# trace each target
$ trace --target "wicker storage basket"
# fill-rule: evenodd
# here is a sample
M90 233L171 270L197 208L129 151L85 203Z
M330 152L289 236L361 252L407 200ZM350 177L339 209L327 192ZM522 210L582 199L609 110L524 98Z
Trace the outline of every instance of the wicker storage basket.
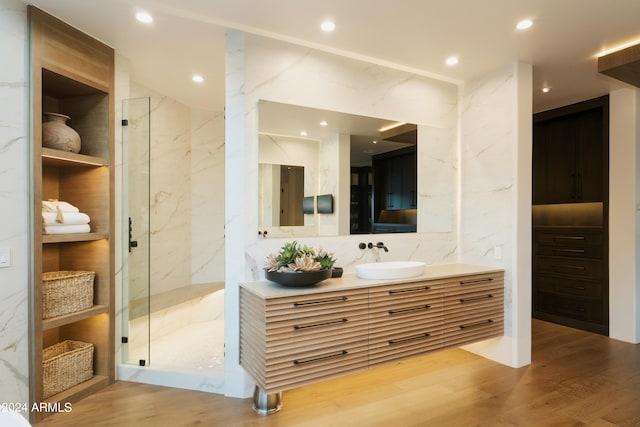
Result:
M59 316L87 309L93 307L94 282L95 272L85 271L55 271L43 273L42 302L43 319Z
M93 374L93 344L70 340L66 340L46 348L43 351L43 400L53 395L61 392L92 378Z

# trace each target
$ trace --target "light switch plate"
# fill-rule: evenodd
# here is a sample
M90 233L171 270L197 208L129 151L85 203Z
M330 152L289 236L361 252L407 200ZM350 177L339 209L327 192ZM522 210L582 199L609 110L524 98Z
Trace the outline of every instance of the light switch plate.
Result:
M10 248L6 247L0 247L0 268L5 267L10 267L11 265L11 253Z

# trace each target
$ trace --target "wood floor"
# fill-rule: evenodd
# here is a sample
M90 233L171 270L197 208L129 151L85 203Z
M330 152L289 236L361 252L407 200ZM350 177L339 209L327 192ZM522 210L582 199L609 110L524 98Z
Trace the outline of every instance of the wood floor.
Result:
M532 365L518 369L510 368L458 349L450 350L400 363L289 391L283 394L284 407L280 413L265 418L251 411L251 399L236 399L205 393L126 382L118 382L106 389L75 404L70 413L57 413L38 423L36 427L73 426L154 426L265 426L326 427L389 426L395 427L418 426L534 426L640 426L640 346L621 342L602 336L534 320Z

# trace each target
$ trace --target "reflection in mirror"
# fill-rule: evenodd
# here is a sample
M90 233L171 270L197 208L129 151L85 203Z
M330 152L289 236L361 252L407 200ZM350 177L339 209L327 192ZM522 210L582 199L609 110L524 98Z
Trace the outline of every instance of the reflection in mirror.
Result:
M318 146L317 141L310 141L278 135L259 135L259 210L258 221L261 228L293 226L294 227L312 226L314 222L314 213L306 214L303 210L303 197L315 194Z
M279 222L279 226L304 226L303 208L304 186L304 168L300 166L284 165L280 165L280 171L279 200L280 217Z
M434 128L406 123L260 100L258 108L259 122L259 160L261 172L264 164L304 166L304 197L315 197L320 194L332 194L336 203L333 214L304 214L304 226L295 226L280 236L337 235L368 233L414 232L424 230L419 210L426 196L420 196L418 181L418 157L431 163L430 154L422 153L418 147L418 130L425 130L430 148L436 143L443 148L444 158L438 151L433 158L443 166L423 173L421 181L433 173L443 177L452 176L452 167L448 156L453 139L451 130ZM267 221L275 215L264 210L269 207L264 202L265 175L260 172L260 226L277 226L277 221ZM446 194L449 199L452 190L449 182L443 181L444 185L437 187L437 195ZM269 230L269 236L278 238L278 230ZM449 209L442 214L451 217Z

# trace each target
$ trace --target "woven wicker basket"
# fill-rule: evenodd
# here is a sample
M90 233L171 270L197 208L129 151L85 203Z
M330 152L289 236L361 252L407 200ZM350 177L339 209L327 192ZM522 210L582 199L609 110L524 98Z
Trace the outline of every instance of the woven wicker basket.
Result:
M79 341L66 340L44 349L43 354L43 400L53 395L61 392L92 378L93 374L93 344Z
M43 273L42 304L43 319L59 316L87 309L93 307L94 282L95 272L85 271L55 271Z

